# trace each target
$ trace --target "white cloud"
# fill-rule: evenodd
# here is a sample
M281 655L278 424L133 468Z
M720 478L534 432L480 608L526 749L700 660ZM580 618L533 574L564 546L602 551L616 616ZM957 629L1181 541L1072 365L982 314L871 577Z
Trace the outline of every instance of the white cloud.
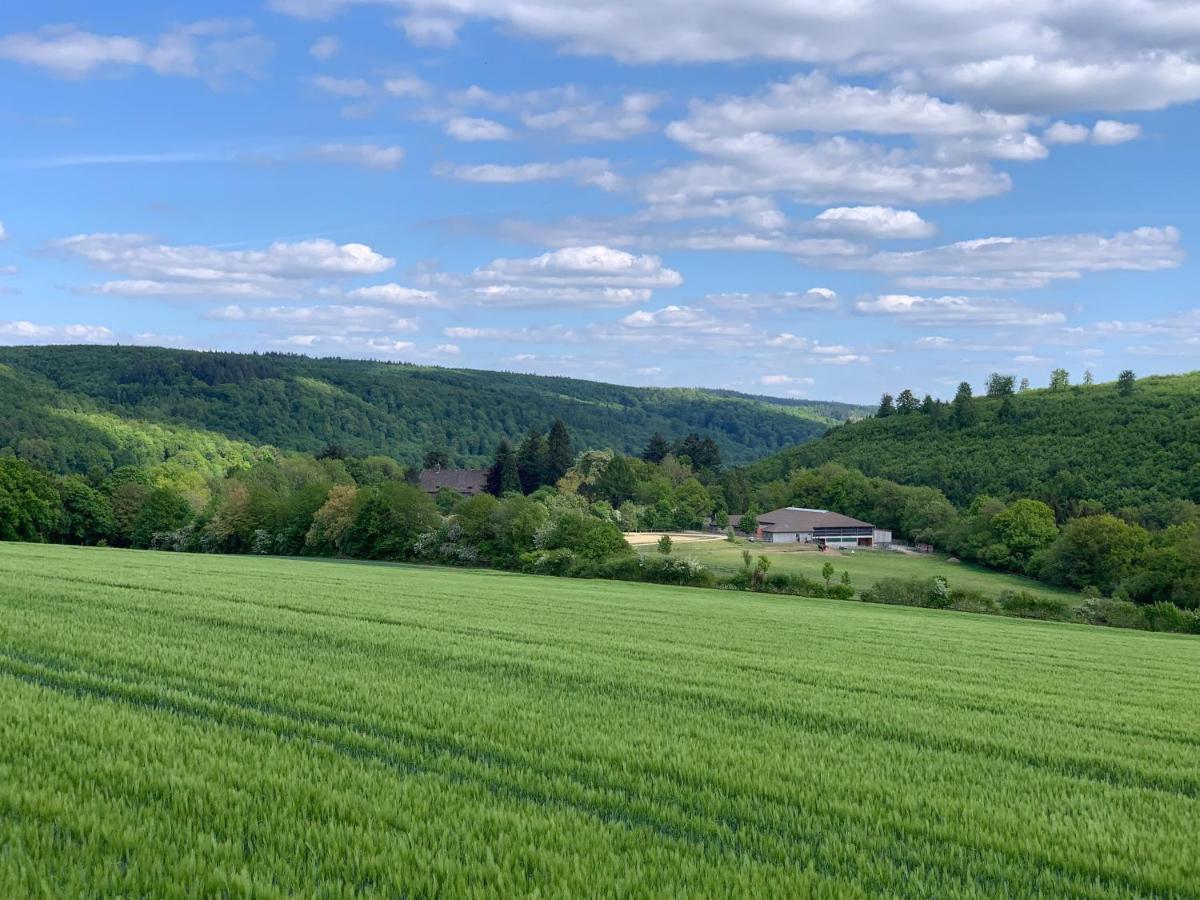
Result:
M766 374L761 376L759 380L761 384L771 386L791 384L796 380L791 376L780 374Z
M807 338L790 333L785 332L763 340L764 345L771 348L799 350L808 350L812 344Z
M1200 98L1200 66L1193 52L1200 43L1200 6L1177 0L1108 0L1105 4L1075 0L1019 0L1015 3L947 2L943 0L909 0L903 3L830 3L825 0L757 0L749 4L732 0L610 0L601 11L589 0L420 0L419 15L487 20L518 34L546 41L567 52L611 56L626 63L776 60L855 73L908 72L913 83L950 87L960 96L975 97L997 108L1025 113L1063 109L1150 109ZM274 8L304 18L324 18L363 0L271 0Z
M372 303L383 303L396 306L431 307L439 306L440 302L436 292L405 287L395 283L389 283L353 289L346 294L347 298Z
M443 126L446 134L458 140L466 142L504 140L512 139L514 135L511 129L501 123L489 119L475 117L457 116L448 120Z
M358 99L370 96L374 93L374 89L370 83L360 78L345 78L326 75L317 75L308 79L310 84L322 91L340 97Z
M461 352L461 348L459 345L451 343L443 343L435 346L433 352L441 354L452 355L457 354Z
M398 318L388 309L368 306L334 305L250 307L231 305L211 310L203 317L210 320L236 322L269 323L281 325L330 328L341 333L365 330L375 331L384 328L392 331L409 332L418 330L419 324L416 319Z
M674 343L713 346L723 344L732 339L743 340L752 335L751 327L745 323L721 321L702 309L679 305L670 305L656 310L638 310L623 317L612 325L595 325L589 330L595 338L654 344L668 341Z
M686 204L713 197L740 194L786 193L802 201L858 200L872 202L924 202L978 199L1006 192L1012 186L1008 175L979 162L936 163L921 159L911 151L867 144L838 136L811 143L794 143L774 135L755 132L717 138L694 134L684 135L677 128L673 135L695 150L718 161L689 163L660 171L646 179L642 189L645 199L652 204Z
M309 54L315 59L322 61L330 59L339 53L342 48L341 42L336 36L330 35L326 35L315 41L309 48Z
M528 128L538 131L559 131L574 140L589 141L622 140L658 129L649 114L661 104L663 98L658 94L636 93L624 96L615 106L595 101L565 106L545 111L526 111L521 114L521 120Z
M825 210L815 217L810 227L819 231L878 239L927 237L933 234L935 229L914 211L882 206L860 206L856 207L836 207Z
M898 294L889 294L858 300L855 305L856 310L864 314L890 316L898 320L922 325L1005 326L1032 326L1058 324L1066 320L1061 312L1048 312L1020 305L1011 301L958 296L929 297Z
M211 83L220 84L233 77L257 77L273 49L271 43L254 34L247 34L248 23L243 20L209 20L180 25L152 39L121 35L104 35L86 31L72 25L49 26L36 32L10 34L0 38L0 58L43 68L60 77L75 79L85 78L100 70L119 72L142 68L164 75L204 78Z
M403 29L408 40L413 45L423 47L448 47L457 43L458 37L457 32L462 23L461 19L450 16L422 15L409 15L396 19L397 26Z
M932 70L920 79L957 94L987 102L999 108L1046 114L1076 110L1155 110L1200 99L1200 63L1181 52L1159 50L1130 54L1126 57L1086 59L1063 58L1053 59L1022 53L989 58Z
M1044 131L1042 139L1051 144L1076 144L1086 142L1091 134L1091 130L1085 125L1065 122L1060 120L1055 122Z
M833 83L823 73L797 74L787 81L772 83L755 95L729 97L716 102L692 101L688 120L669 125L668 133L685 143L694 142L696 133L712 137L750 133L807 131L830 132L861 132L879 134L951 137L980 136L1000 137L1024 132L1029 122L1026 116L1000 114L896 87L884 89Z
M876 253L861 264L862 268L889 274L963 276L991 275L1028 280L1031 286L1056 280L1080 278L1082 273L1114 270L1153 271L1178 267L1183 258L1178 229L1167 227L1144 227L1106 237L1098 234L1074 234L1024 238L1012 237L994 237L960 242L922 250Z
M497 283L517 283L550 286L590 286L650 288L679 286L684 281L679 272L663 266L660 257L649 255L636 255L604 246L571 247L545 253L530 259L497 259L473 273L476 280Z
M440 164L434 168L435 174L456 180L479 183L504 184L515 184L541 181L569 179L607 191L615 190L621 183L620 176L613 172L609 160L593 158L579 158L558 162L540 162L511 165L495 164L462 165Z
M1103 145L1113 145L1127 142L1138 138L1141 134L1141 129L1139 125L1110 120L1098 120L1093 127L1092 134L1092 142Z
M354 165L362 168L383 171L393 170L399 167L405 158L404 148L397 146L380 146L373 144L338 144L332 143L319 146L310 153L311 157L322 162Z
M743 310L767 310L781 315L792 311L809 310L830 310L838 307L838 296L832 289L818 287L802 292L764 292L754 293L732 292L707 294L703 299L705 305L717 308Z
M39 324L25 320L0 321L0 342L9 344L36 343L107 343L115 340L115 333L105 326L80 324L54 325Z
M552 344L569 343L578 340L576 333L565 326L550 325L516 328L455 326L444 328L442 333L444 337L466 340L489 340L525 343L548 343Z
M733 198L716 197L702 202L688 203L669 203L653 205L643 210L634 217L639 221L652 222L662 222L692 219L723 218L737 217L753 227L769 230L779 230L787 224L787 218L771 198L756 196L745 196Z
M1100 145L1112 145L1126 142L1140 137L1142 128L1138 125L1110 120L1097 120L1090 129L1085 125L1068 123L1060 120L1055 122L1044 131L1043 137L1048 143L1063 144L1078 144L1088 141Z
M425 81L417 77L409 75L398 75L385 79L383 86L385 91L390 95L396 97L426 97L431 95L433 91L432 86Z
M4 223L0 220L0 241L7 240L8 236Z
M83 288L89 292L130 296L190 297L223 296L258 298L291 296L306 289L310 280L380 274L394 266L395 261L376 252L366 245L353 243L339 245L326 239L273 243L263 250L226 250L204 245L169 245L156 242L150 235L115 233L80 234L47 243L50 250L64 257L80 260L95 268L127 275L127 280L111 281Z

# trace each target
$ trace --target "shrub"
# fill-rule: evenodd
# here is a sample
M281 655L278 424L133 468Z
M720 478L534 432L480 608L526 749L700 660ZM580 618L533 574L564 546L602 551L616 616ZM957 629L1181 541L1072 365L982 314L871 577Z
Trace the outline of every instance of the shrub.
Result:
M1000 608L1005 614L1020 617L1037 619L1066 621L1073 617L1072 605L1066 600L1041 596L1022 590L1005 590L996 598Z
M551 550L533 551L520 555L520 567L522 571L535 574L560 576L566 574L576 560L576 554L565 547Z
M1095 596L1088 596L1077 610L1077 615L1084 623L1114 627L1140 629L1147 627L1144 609L1132 602Z
M1182 633L1195 633L1200 632L1200 618L1194 612L1182 610L1170 602L1160 601L1144 609L1145 620L1150 630L1156 631Z

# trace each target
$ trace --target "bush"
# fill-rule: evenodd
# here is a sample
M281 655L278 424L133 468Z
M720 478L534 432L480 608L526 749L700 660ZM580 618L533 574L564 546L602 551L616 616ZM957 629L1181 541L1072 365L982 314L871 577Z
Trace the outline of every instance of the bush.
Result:
M1066 621L1073 617L1073 610L1070 602L1060 599L1041 596L1022 590L1005 590L996 598L1000 608L1005 615L1036 619Z
M566 574L576 560L576 553L564 547L552 550L532 551L520 555L520 571L535 574L561 576Z
M1100 625L1123 628L1142 629L1147 627L1144 609L1132 602L1095 596L1088 596L1081 605L1076 613L1080 620L1088 624Z
M1146 623L1150 630L1163 632L1186 633L1200 633L1200 618L1194 612L1183 610L1169 602L1159 601L1143 610Z
M716 579L713 573L693 558L659 557L649 557L642 560L641 575L644 580L655 583L699 587L715 587Z
M536 545L539 549L548 550L567 549L579 556L595 560L630 549L616 524L580 512L568 511L560 514L536 535Z

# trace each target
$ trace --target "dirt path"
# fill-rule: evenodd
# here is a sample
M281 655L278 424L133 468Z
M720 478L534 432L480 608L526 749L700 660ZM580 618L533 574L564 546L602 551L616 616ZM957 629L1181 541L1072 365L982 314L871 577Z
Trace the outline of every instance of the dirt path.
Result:
M720 541L725 539L725 535L703 532L643 532L625 533L625 537L629 544L636 546L651 544L656 544L664 534L669 535L673 544L689 543L715 540Z

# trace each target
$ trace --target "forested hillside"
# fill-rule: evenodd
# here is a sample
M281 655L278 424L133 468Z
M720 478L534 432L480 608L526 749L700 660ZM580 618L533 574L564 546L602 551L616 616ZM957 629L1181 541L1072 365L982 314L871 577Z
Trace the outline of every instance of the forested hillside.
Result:
M792 470L834 462L899 483L937 487L953 502L963 507L982 494L1000 497L1032 497L1048 503L1062 520L1096 507L1115 512L1127 508L1164 507L1178 500L1200 501L1200 372L1186 375L1146 377L1135 381L1017 392L997 391L998 396L960 397L952 403L897 404L889 415L873 417L834 428L820 440L791 448L750 467L746 473L754 484L786 478Z
M489 461L499 439L514 439L557 418L568 424L578 446L638 451L654 433L680 437L692 431L715 439L726 462L747 462L778 449L811 440L836 422L864 413L861 407L833 403L782 401L723 392L625 387L574 379L277 354L214 353L138 347L0 347L0 447L50 470L65 472L160 462L183 452L193 452L219 469L226 458L241 458L254 444L315 453L334 443L357 455L385 455L414 466L430 448L445 450L452 465L477 465Z

